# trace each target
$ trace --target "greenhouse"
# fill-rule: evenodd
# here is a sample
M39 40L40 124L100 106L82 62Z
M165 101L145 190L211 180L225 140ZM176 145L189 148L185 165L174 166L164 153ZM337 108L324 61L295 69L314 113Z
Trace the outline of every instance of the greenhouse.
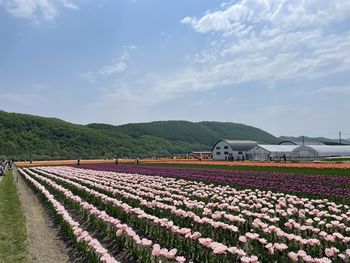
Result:
M309 146L304 146L304 148L310 148L310 150L306 149L305 150L305 151L316 152L318 157L320 158L333 157L337 157L350 156L350 145L307 145Z
M281 160L285 155L286 161L295 160L299 161L306 160L320 160L329 157L337 157L350 156L350 145L341 145L337 146L329 145L261 145L259 144L248 152L249 159L259 161L272 161Z
M281 160L284 156L289 160L291 159L293 151L299 147L299 145L258 145L250 151L249 154L250 159L258 161L268 161Z

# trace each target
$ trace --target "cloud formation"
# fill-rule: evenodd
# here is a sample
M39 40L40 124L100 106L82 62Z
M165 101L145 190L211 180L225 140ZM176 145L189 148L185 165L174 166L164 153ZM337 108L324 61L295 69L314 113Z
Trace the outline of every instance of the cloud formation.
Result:
M127 67L126 63L124 61L119 61L118 63L111 65L105 66L99 70L102 75L109 75L117 73L120 73L125 71Z
M277 31L284 31L299 28L306 28L312 26L321 26L326 25L332 22L340 21L348 16L350 9L350 2L339 0L330 1L320 0L310 0L306 1L302 0L273 0L269 1L263 0L243 0L239 1L233 1L222 4L222 10L214 11L210 11L200 18L190 17L185 17L181 22L186 24L190 24L196 31L204 33L211 31L222 31L225 35L236 34L244 34L253 31L257 31L257 25L262 31L268 28L273 28Z
M80 9L74 2L67 0L0 0L0 5L2 5L9 13L15 17L31 19L42 18L46 20L52 20L58 15L59 11L58 11L60 7L71 9Z
M233 91L238 89L247 88L253 83L255 89L267 89L273 87L284 87L287 82L289 87L298 86L302 82L312 83L308 88L317 89L317 80L328 76L331 81L332 75L350 71L350 30L341 26L346 21L350 21L350 3L341 0L327 1L276 0L272 1L255 0L228 1L220 6L218 10L208 11L201 17L186 17L180 22L189 26L198 34L205 35L208 42L205 48L192 55L187 66L174 71L146 74L142 76L142 82L136 79L130 79L122 85L118 84L115 89L107 91L105 97L117 104L129 102L130 105L143 104L145 108L165 102L204 92L216 92L217 90L229 88ZM116 63L107 73L116 73L118 67Z
M206 49L198 51L193 57L192 66L173 75L165 85L176 92L181 89L192 90L208 90L230 85L233 87L237 84L254 81L258 81L264 86L268 86L279 81L291 81L306 79L313 79L345 71L350 70L350 31L340 25L350 20L350 2L339 0L332 1L314 0L307 1L299 0L275 0L271 1L259 0L243 0L226 2L222 4L219 10L208 11L201 17L186 17L182 19L181 23L190 25L196 32L207 35L211 40Z
M99 72L102 75L109 75L121 73L125 71L126 71L130 57L130 51L134 50L136 47L132 45L130 46L124 47L123 53L122 54L117 62L111 65L108 65L101 68Z

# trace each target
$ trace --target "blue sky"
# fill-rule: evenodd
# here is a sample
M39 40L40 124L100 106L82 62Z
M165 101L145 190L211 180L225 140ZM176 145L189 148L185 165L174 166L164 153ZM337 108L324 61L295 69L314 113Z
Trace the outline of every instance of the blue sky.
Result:
M0 0L0 89L1 95L0 110L54 117L81 124L100 122L115 124L161 120L185 120L196 121L207 120L239 122L259 127L277 135L299 135L336 137L340 130L346 138L350 136L350 2L342 0L245 0L237 1L181 0L171 1L151 0L147 1L135 0Z

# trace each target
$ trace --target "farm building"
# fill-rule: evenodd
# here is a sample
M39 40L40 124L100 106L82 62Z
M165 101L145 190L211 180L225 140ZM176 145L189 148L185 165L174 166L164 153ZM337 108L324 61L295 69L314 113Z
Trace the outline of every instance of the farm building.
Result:
M305 160L320 160L329 157L333 157L350 156L350 146L346 145L341 146L325 145L258 145L251 150L250 150L248 154L252 160L260 161L275 160L279 160L285 155L288 160L296 160L300 161Z
M292 156L294 150L298 148L300 146L298 145L261 145L259 144L251 150L249 152L249 157L250 155L252 160L261 161L280 160L285 155L288 160L290 160Z
M212 159L212 154L213 154L212 152L204 151L194 151L188 156L191 158L202 160Z
M305 146L301 146L299 150L301 152L301 156L304 158L317 159L321 159L329 157L335 157L350 156L350 145L309 145ZM316 158L313 157L315 156Z
M244 160L249 159L248 152L248 151L252 149L258 144L256 141L244 140L219 140L214 146L212 150L213 154L213 159L216 160Z

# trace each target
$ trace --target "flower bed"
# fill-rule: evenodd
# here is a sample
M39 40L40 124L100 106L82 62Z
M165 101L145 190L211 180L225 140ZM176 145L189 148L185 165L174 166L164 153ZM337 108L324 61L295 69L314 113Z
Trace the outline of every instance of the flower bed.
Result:
M166 176L185 179L190 179L203 180L211 182L232 184L246 187L288 192L295 193L299 193L328 198L341 201L350 201L350 176L336 176L314 175L265 172L241 171L233 170L211 169L178 168L168 167L139 166L117 165L100 165L84 165L82 168L106 171L112 171L128 173L134 173L158 176Z
M62 204L54 198L50 192L41 184L36 180L20 169L20 172L28 183L29 183L34 190L39 193L42 198L48 206L54 213L57 219L66 235L70 237L72 241L76 246L85 256L88 260L90 262L118 263L118 261L114 259L100 243L97 239L92 238L88 232L83 230L78 222L74 221L70 214Z
M181 179L154 175L150 176L132 173L119 173L67 167L40 167L35 169L23 169L22 174L42 185L54 195L64 200L65 204L73 206L89 220L96 222L102 233L113 236L115 240L140 258L142 262L170 261L185 262L293 262L349 262L350 252L350 213L348 204L334 203L326 199L310 199L287 194L255 189L236 189L231 186L191 180L187 178L200 179L199 175L185 176Z

